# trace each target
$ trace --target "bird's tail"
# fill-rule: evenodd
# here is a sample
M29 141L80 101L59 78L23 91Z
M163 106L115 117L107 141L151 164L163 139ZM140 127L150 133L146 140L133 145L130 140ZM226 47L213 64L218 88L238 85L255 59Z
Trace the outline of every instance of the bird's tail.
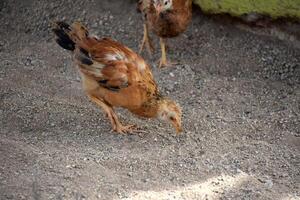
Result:
M82 25L78 22L76 22L71 25L68 24L64 22L54 22L52 26L52 30L55 34L57 37L56 42L63 48L74 52L76 44L83 40L87 38L89 34L87 29Z

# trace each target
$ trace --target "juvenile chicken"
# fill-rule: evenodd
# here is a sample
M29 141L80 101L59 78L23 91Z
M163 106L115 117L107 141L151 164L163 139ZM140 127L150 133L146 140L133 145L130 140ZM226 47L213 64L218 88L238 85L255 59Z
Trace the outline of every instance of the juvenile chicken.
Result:
M160 37L161 54L161 58L159 63L159 67L171 66L173 64L167 60L165 40L169 38L175 37L185 31L192 17L192 0L139 0L138 6L139 10L143 13L144 17L144 35L143 40L140 47L140 54L145 45L150 54L154 51L153 46L149 37L149 28L157 35Z
M77 22L73 23L71 26L63 22L57 22L53 24L53 31L57 37L56 42L63 48L72 51L75 64L78 66L82 79L83 87L89 98L104 110L110 120L113 130L119 133L125 133L134 132L134 125L122 125L119 120L114 110L114 107L122 107L128 110L135 115L148 118L158 118L170 122L175 128L177 133L181 132L181 108L173 101L168 98L161 95L148 64L137 54L125 46L109 38L105 38L99 39L93 36L90 36L88 31L84 26Z

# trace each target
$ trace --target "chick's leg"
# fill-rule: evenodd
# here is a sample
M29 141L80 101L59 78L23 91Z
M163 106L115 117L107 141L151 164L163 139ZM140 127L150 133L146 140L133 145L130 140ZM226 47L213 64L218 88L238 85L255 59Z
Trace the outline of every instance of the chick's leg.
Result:
M143 50L146 44L146 47L150 56L154 53L154 48L150 38L149 35L148 25L146 23L142 26L144 26L144 34L142 42L140 46L140 48L139 52L140 54Z
M112 125L112 129L117 132L120 133L129 133L133 131L135 126L133 125L131 125L123 126L120 122L112 107L111 107L106 104L100 99L96 97L90 95L89 98L104 110L110 120Z
M136 127L135 125L125 125L125 126L120 123L117 116L113 111L112 114L112 115L116 123L116 127L115 131L119 133L133 133L131 132L135 131Z
M95 103L103 109L107 116L110 120L112 127L113 130L116 130L116 122L112 114L112 108L106 104L100 99L91 95L89 95L89 98Z
M164 38L160 38L161 54L161 59L159 61L159 66L158 66L159 68L171 66L175 64L176 64L176 62L172 62L167 60L166 45L165 39Z

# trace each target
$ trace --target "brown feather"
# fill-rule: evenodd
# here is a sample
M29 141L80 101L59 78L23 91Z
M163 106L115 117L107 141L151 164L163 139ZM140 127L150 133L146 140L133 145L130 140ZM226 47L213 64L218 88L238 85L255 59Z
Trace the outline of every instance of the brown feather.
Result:
M114 114L113 107L122 107L127 109L136 115L149 118L158 117L161 111L162 105L166 103L165 98L161 96L149 66L140 56L127 47L109 38L98 39L94 37L89 36L87 29L82 26L77 22L68 28L62 30L55 26L59 33L64 32L61 34L57 34L58 38L62 35L67 43L74 42L75 48L73 51L75 63L77 64L81 73L83 86L88 96L95 102L103 108L110 118L116 131L122 132L123 128Z
M158 13L155 9L152 2L152 5L150 1L151 0L144 0L143 2L143 6L141 7L144 7L143 11L146 16L146 20L150 28L160 37L166 38L175 37L185 31L188 25L191 20L192 14L192 0L173 0L173 8L163 13Z

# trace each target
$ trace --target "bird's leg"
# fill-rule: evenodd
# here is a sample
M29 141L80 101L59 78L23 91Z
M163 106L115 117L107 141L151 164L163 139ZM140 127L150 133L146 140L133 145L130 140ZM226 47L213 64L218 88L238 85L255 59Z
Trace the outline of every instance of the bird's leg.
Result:
M140 46L140 48L139 52L140 54L143 50L146 44L146 47L150 56L152 56L153 52L154 54L154 49L153 45L149 36L148 26L146 23L142 26L144 26L144 34L142 42Z
M158 67L160 68L174 65L175 64L177 63L175 62L171 62L167 60L166 49L166 43L164 38L160 38L161 53L161 57L159 61L159 65Z
M110 120L112 127L113 130L116 130L117 127L116 122L112 114L112 108L103 102L102 100L91 95L89 95L89 98L95 103L103 109L107 116Z
M161 57L159 65L159 68L167 66L166 50L165 46L165 42L163 38L160 38L161 53Z
M102 101L102 100L91 95L89 95L89 98L104 110L110 120L112 125L112 129L117 132L120 133L130 133L134 131L134 125L131 125L123 126L120 122L112 107L109 106Z
M113 111L112 115L116 123L116 127L115 131L122 134L125 133L131 133L136 130L136 126L134 125L122 125L119 121L117 116Z

